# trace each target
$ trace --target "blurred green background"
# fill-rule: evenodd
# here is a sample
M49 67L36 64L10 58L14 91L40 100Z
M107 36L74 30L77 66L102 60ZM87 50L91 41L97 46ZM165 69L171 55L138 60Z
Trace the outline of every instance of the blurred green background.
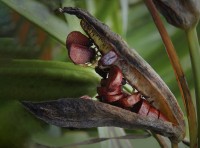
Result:
M124 130L117 128L103 128L82 130L80 129L73 130L61 128L47 124L37 119L24 109L18 100L42 101L67 97L78 97L85 94L92 96L96 94L96 87L98 84L99 78L91 68L81 68L72 64L67 56L67 52L65 48L65 41L68 33L75 30L82 31L79 25L79 21L76 17L68 15L59 15L55 13L54 9L65 6L72 6L84 8L97 18L106 24L115 32L121 35L131 48L133 48L154 68L166 83L177 98L180 105L183 109L183 104L174 74L158 32L147 9L142 0L48 0L1 0L0 3L0 147L5 148L29 148L44 147L37 144L43 144L49 146L61 146L99 136L106 137L124 135ZM194 90L193 81L186 37L184 32L170 25L163 20L174 44L183 67L193 97L194 99ZM81 145L75 147L116 147L150 147L160 147L154 138L151 137L146 139L124 140L113 140L85 146ZM133 133L144 132L139 130L127 131L129 133ZM198 25L198 37L200 33L200 28ZM185 147L181 143L179 147Z

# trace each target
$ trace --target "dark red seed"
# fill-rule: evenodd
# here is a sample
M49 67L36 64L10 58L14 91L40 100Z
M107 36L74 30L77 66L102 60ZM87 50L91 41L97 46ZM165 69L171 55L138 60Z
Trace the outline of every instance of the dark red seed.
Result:
M132 94L127 94L127 93L123 91L122 86L126 81L123 77L122 71L116 66L114 65L112 65L109 70L108 75L106 72L105 74L107 75L103 75L103 79L101 81L101 86L99 87L97 87L97 91L98 95L97 97L100 101L126 109L136 113L142 116L146 116L157 119L160 119L164 121L169 121L161 112L154 107L146 100L142 98L140 93L139 92Z
M100 83L102 87L106 87L107 83L107 79L101 79L101 82Z
M94 50L91 49L85 46L80 45L76 44L71 44L70 48L69 49L69 53L68 51L70 59L74 62L72 63L79 64L84 64L88 62L92 62L90 61L94 58L95 54Z
M143 101L138 113L138 114L142 115L147 116L147 115L149 111L150 107L149 103L145 100L141 100Z
M122 99L118 101L121 105L123 108L129 108L136 104L137 103L142 99L140 98L141 96L138 92L137 94L127 95L129 96L125 97Z
M107 93L107 89L104 87L97 87L97 92L99 96L105 96Z
M109 72L108 79L108 83L106 84L108 84L107 88L115 88L120 86L122 81L123 76L120 69L116 66L112 66Z
M117 89L114 89L110 90L112 89L109 90L105 87L97 87L97 92L100 96L103 95L112 95L121 94L122 92L122 91L121 87L115 88Z
M76 31L74 31L69 34L68 35L66 41L66 46L68 50L72 44L76 44L88 47L90 46L90 39L86 36L81 33L82 32Z
M118 95L114 95L104 96L103 99L104 102L111 103L119 100L124 97L124 94L116 94Z
M157 118L158 120L159 116L159 111L153 107L151 106L149 110L148 116L153 118Z

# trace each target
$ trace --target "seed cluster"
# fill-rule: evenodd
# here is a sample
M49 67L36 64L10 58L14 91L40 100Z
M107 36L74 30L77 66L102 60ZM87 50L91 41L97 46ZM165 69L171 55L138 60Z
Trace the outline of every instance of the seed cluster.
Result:
M112 64L116 61L118 57L116 53L112 50L105 54L103 55L99 61L99 66L96 67L96 72L101 76L102 76L100 87L97 87L97 91L98 95L97 98L102 102L108 103L131 111L144 116L147 116L163 120L164 121L168 121L168 119L158 110L154 107L147 101L143 98L141 93L137 92L130 94L124 91L123 90L122 86L127 81L123 77L122 71L116 66ZM94 57L96 57L97 52L92 47L93 44L89 38L81 33L77 31L72 31L68 36L66 41L66 45L70 59L76 64L83 64L90 63ZM99 68L102 66L106 66L110 67L108 69L104 68L103 69Z

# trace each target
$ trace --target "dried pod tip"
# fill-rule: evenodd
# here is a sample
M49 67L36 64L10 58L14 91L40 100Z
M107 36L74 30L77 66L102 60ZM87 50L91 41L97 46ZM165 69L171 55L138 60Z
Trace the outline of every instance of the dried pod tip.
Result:
M59 11L57 12L63 13L63 9L61 8L56 9Z
M81 33L77 31L72 31L68 36L66 42L66 48L67 46L69 56L72 61L76 64L84 64L92 61L92 58L93 60L95 56L95 52L94 50L90 48L90 39L86 37L86 36Z
M56 15L59 15L60 13L64 13L64 10L61 8L57 8L59 9L55 9L54 11Z

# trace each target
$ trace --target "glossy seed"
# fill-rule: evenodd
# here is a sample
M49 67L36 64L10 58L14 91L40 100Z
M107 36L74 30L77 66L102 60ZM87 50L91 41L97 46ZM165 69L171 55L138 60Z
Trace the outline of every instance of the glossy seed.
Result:
M71 44L69 51L69 56L71 60L72 60L74 64L84 64L90 62L91 62L91 61L95 55L94 50L91 49L85 46L80 45L76 44Z
M76 31L71 32L70 34L68 34L66 42L66 45L67 49L70 49L70 47L72 44L76 44L88 47L90 46L90 39L86 36L81 33L82 32Z
M121 105L123 108L129 108L136 104L137 103L141 100L140 96L142 96L138 93L134 93L136 94L129 95L126 97L118 101Z
M155 108L151 106L148 113L148 116L154 118L159 118L159 114L160 114L158 110Z

